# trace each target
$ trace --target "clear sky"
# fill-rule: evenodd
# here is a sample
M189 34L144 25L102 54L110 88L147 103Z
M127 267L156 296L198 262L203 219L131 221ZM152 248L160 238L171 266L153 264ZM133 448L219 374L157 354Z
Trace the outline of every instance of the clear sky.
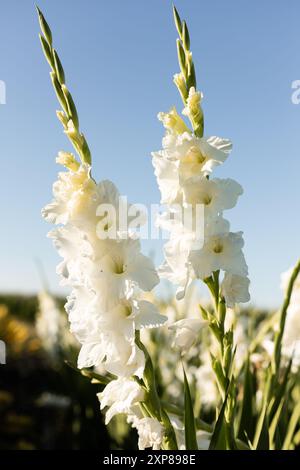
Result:
M280 300L279 275L300 257L299 179L300 107L291 102L291 83L300 77L300 4L298 0L212 0L206 1L178 0L176 4L181 15L188 22L199 87L203 90L206 134L231 138L235 147L231 156L217 172L218 176L235 178L244 186L244 193L235 209L226 213L234 230L244 230L245 252L250 270L252 301L259 306L275 306ZM67 83L77 104L82 128L88 139L93 155L94 177L112 179L130 200L148 204L159 201L159 194L151 165L150 152L160 148L163 130L156 118L157 112L175 105L181 110L181 103L172 81L173 74L178 71L171 3L167 0L112 0L108 1L96 0L40 0L39 4L52 28L55 46L60 55L66 71ZM41 287L33 258L42 260L53 291L59 292L59 282L54 270L59 258L46 235L50 227L40 218L41 207L51 199L51 187L58 169L54 159L58 151L71 149L54 114L58 106L50 83L49 68L42 55L38 38L39 29L34 4L31 0L2 0L0 14L0 79L6 83L7 103L0 106L0 147L1 169L0 200L1 215L0 246L0 291L33 292ZM144 244L145 251L155 250L157 265L161 260L161 244L148 242Z

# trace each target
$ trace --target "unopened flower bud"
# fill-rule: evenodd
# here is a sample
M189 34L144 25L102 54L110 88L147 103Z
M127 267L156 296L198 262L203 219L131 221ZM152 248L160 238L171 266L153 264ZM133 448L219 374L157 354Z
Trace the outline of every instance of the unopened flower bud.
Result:
M158 115L158 118L163 124L165 128L172 131L176 134L181 134L185 132L190 132L188 128L183 120L178 114L175 107L174 107L167 113L160 112Z
M77 161L72 153L64 152L65 151L60 151L56 159L56 163L60 164L71 170L75 172L78 170L80 165L78 161Z

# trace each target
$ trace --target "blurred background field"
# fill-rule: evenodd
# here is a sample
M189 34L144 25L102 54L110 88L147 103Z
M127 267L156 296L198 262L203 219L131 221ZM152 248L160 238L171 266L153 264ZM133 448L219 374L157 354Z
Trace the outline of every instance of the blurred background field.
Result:
M0 295L0 336L6 345L6 364L0 365L0 449L95 449L99 450L116 449L136 449L136 439L135 432L129 428L122 415L115 417L107 428L104 425L96 393L101 390L101 384L91 384L89 377L83 376L76 368L78 347L69 331L67 318L63 308L64 299L51 297L46 291L36 296ZM157 378L159 392L164 394L163 398L166 403L179 403L183 395L179 353L177 348L170 347L173 336L167 328L161 331L148 333L148 337L144 338L159 372ZM212 409L218 399L211 370L208 366L207 340L204 329L198 346L193 346L185 357L198 409L202 418L209 422L213 420ZM249 345L245 338L246 331L262 324L269 315L267 311L256 311L252 309L249 316L247 311L243 312L243 337L237 337L240 347L238 358L242 362ZM162 312L172 321L181 317L188 309L193 317L196 312L195 301L190 295L189 303L166 302L156 299Z
M121 443L125 448L127 443L114 440L114 428L112 424L107 432L103 422L96 393L100 390L99 385L91 385L90 380L68 365L65 361L76 364L76 347L70 346L66 352L49 348L49 344L39 337L35 324L40 302L36 296L0 295L0 339L6 343L6 364L0 364L0 449L44 449L102 449L117 448ZM64 302L62 299L56 299L58 305L62 306ZM131 449L135 444L134 438L130 443ZM62 308L59 313L65 318ZM118 436L123 435L118 429Z

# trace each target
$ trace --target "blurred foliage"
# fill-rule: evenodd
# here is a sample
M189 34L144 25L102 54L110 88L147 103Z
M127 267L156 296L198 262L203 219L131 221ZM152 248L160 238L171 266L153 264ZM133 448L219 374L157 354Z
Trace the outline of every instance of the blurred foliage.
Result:
M34 321L38 307L37 297L10 296L1 295L0 300L0 339L6 343L7 353L6 364L0 365L0 450L9 449L89 449L130 448L134 448L136 440L134 433L128 433L127 424L119 419L113 420L107 431L104 425L96 393L102 389L99 384L91 384L90 380L68 366L62 357L56 362L44 351L40 340L35 334ZM74 361L74 357L70 356L64 359ZM64 304L62 299L60 305Z

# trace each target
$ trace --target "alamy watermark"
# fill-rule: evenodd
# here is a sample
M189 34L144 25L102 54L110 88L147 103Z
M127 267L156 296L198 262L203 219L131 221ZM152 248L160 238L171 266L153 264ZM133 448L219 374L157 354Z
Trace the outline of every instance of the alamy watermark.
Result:
M300 80L294 80L291 85L292 90L294 90L291 95L291 99L292 103L296 105L300 104Z
M125 239L134 236L139 239L148 240L169 239L171 233L175 231L178 236L193 233L194 239L198 244L202 245L204 238L204 234L205 204L199 204L192 205L188 204L183 205L179 204L174 204L166 208L158 204L151 204L149 207L142 204L128 204L126 196L120 196L117 205L109 203L103 203L98 206L96 212L97 223L96 226L96 233L99 239Z
M0 340L0 365L2 365L6 364L6 345L4 341Z
M6 83L2 80L0 80L0 105L5 105L6 103Z

